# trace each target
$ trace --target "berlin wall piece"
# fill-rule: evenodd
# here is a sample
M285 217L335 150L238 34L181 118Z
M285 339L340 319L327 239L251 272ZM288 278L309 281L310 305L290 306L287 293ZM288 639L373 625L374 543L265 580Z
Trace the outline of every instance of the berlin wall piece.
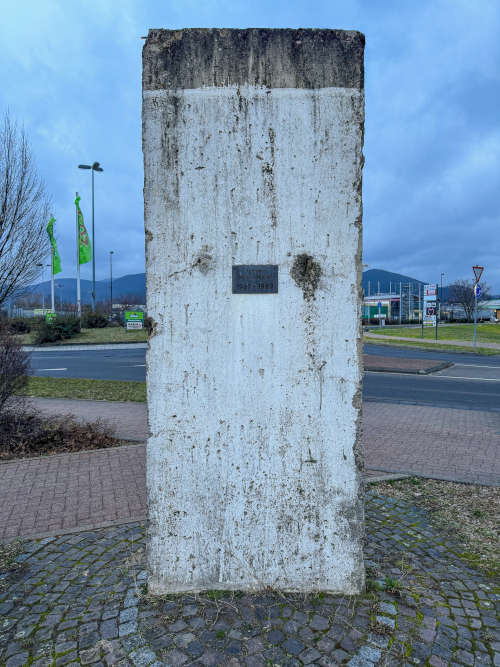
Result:
M149 589L153 594L214 589L317 591L356 594L364 587L362 544L364 526L360 442L361 380L361 187L364 116L363 34L336 30L188 29L150 31L143 50L143 135L147 294L150 337L147 364L149 431L147 466L149 529L148 547Z

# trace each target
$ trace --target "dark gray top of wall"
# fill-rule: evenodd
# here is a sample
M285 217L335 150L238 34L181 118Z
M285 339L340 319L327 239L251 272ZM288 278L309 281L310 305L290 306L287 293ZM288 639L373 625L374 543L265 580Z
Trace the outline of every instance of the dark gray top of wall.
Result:
M200 88L205 86L256 85L271 88L301 88L346 87L364 89L364 35L356 31L313 29L194 29L170 30L152 29L149 33L143 49L143 90Z

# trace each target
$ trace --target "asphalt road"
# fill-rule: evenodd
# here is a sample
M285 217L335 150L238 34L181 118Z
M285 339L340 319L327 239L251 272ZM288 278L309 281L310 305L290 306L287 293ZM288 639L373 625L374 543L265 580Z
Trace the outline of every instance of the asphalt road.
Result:
M364 382L363 392L365 400L483 410L500 412L500 356L485 356L477 357L471 354L465 354L397 348L365 344L365 352L385 356L398 356L412 358L423 358L452 361L454 366L429 376L411 374L379 373L366 372ZM30 353L31 371L34 375L43 376L144 381L145 377L145 349L66 350L35 351Z

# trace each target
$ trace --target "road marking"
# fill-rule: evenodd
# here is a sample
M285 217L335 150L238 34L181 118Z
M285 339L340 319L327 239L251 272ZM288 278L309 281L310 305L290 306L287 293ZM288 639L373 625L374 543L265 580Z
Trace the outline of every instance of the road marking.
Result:
M472 380L487 381L500 382L500 379L496 378L480 378L464 376L459 376L439 375L430 376L432 377L447 378L452 379L463 379Z
M410 376L414 378L426 378L449 379L463 379L470 380L487 381L491 381L500 382L500 379L490 378L479 378L463 376L457 376L441 375L433 373L428 374L395 372L374 371L364 370L365 374L370 373L375 375L400 376L398 375Z
M500 370L500 365L494 366L485 365L471 364L456 363L453 365L457 366L470 367L485 368L489 368L496 369Z
M68 369L66 368L43 368L41 369L36 369L34 370L43 371L65 371Z
M147 365L145 364L135 364L134 367L144 367Z

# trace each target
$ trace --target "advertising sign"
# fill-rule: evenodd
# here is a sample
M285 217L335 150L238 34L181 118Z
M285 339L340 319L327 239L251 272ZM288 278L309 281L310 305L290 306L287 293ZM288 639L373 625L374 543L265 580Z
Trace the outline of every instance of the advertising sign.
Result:
M424 293L423 316L423 323L427 326L436 326L437 294L437 285L433 284L428 285L424 285Z
M144 313L141 311L125 311L124 316L127 330L136 329L143 329L144 325Z

